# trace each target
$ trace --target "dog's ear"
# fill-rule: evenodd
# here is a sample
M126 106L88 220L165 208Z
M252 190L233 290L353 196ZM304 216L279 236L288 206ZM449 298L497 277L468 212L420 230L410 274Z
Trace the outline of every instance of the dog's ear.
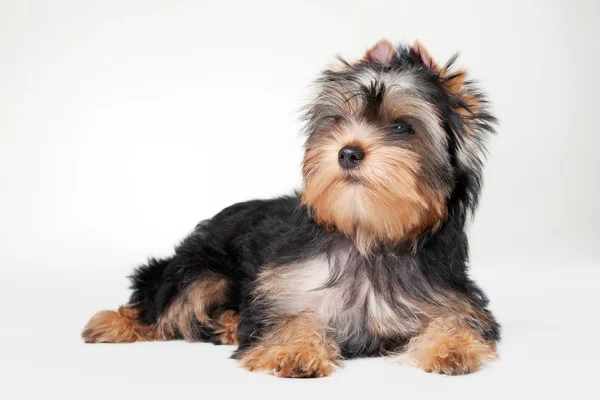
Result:
M441 71L439 67L430 54L420 41L416 40L412 46L410 51L413 58L418 62L422 64L426 67L438 73Z
M338 73L347 71L351 68L351 64L340 56L338 55L334 60L334 61L329 64L328 69L330 71Z
M481 171L487 138L494 130L496 120L490 112L484 96L476 87L473 82L467 80L467 72L463 69L452 68L457 56L452 57L445 65L440 66L420 42L416 41L411 48L410 52L414 62L428 68L436 75L443 90L447 93L450 104L459 118L450 118L447 125L454 133L454 139L456 143L457 181L466 186L462 201L466 209L472 209L476 206L481 184Z
M367 51L361 60L365 62L381 64L385 65L390 64L396 60L397 56L396 50L392 44L386 39L382 39Z
M396 50L389 40L385 39L382 39L369 49L357 63L368 63L388 65L397 60L397 54ZM352 64L344 59L338 56L328 67L329 70L333 72L343 72L349 70L352 66Z
M420 41L416 40L412 46L410 51L412 56L415 61L423 65L434 72L439 76L445 90L452 95L459 96L462 91L466 76L466 71L462 70L456 71L454 72L450 71L451 62L445 66L441 67L437 64L432 56Z

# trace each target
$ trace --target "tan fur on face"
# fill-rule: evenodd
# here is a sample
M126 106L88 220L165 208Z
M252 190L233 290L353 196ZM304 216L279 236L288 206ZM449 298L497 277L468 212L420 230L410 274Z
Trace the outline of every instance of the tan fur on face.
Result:
M324 326L308 312L293 317L281 318L273 322L270 328L264 335L257 344L240 357L240 361L243 367L251 371L260 370L281 377L323 377L332 373L340 356L339 348L330 339Z
M135 308L128 306L122 306L116 311L101 311L94 315L84 328L82 336L86 343L129 343L137 341L150 341L158 339L154 332L152 326L143 324L138 320L138 312Z
M164 339L170 339L178 337L180 335L185 339L191 341L197 340L194 330L197 323L211 328L214 324L208 314L209 308L213 305L223 301L226 297L227 281L224 277L216 276L204 277L198 282L193 285L181 296L175 300L159 318L156 328L157 334Z
M427 229L435 228L446 212L445 203L446 193L436 191L423 184L421 177L421 155L416 149L427 147L417 139L405 147L395 146L385 142L382 133L368 124L351 120L343 125L332 129L328 134L314 139L307 145L303 167L305 179L302 201L309 206L320 223L340 230L353 239L358 249L367 254L372 244L379 241L395 242L415 236ZM340 149L347 145L358 145L365 153L365 160L348 174L339 167L337 155Z

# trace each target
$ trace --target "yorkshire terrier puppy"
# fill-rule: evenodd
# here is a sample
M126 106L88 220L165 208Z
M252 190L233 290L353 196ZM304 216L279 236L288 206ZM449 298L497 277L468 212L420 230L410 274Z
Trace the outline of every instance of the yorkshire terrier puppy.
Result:
M473 372L495 356L500 327L486 307L488 300L467 274L468 248L465 223L476 207L482 183L482 166L486 140L496 124L483 95L466 76L466 71L453 68L454 58L444 66L437 65L421 44L394 47L384 39L368 50L362 59L353 63L339 59L317 79L318 93L306 109L306 143L303 164L304 188L290 196L235 204L197 226L168 259L151 259L132 274L132 298L117 311L102 311L93 316L83 331L83 338L91 344L180 339L238 345L234 356L246 370L263 371L284 377L319 377L329 375L344 358L387 354L431 372L453 375Z

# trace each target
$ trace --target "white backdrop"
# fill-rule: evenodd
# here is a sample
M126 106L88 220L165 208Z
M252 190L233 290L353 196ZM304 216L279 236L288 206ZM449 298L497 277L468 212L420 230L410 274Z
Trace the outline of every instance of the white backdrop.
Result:
M44 375L45 368L56 371L49 359L70 359L48 351L40 337L63 340L52 348L80 355L57 370L70 374L78 371L81 385L95 386L94 376L125 382L118 374L101 375L97 347L104 356L114 348L82 346L77 337L88 316L99 308L114 307L127 299L125 275L148 255L165 255L198 222L234 202L289 193L300 184L301 147L299 109L310 95L309 84L337 53L354 59L382 37L407 42L419 38L439 62L460 51L459 65L466 67L489 95L501 125L491 143L480 210L470 230L473 272L492 296L492 307L505 323L505 354L515 354L514 365L529 371L519 358L525 353L550 357L533 337L565 319L546 344L555 348L579 332L572 312L586 318L599 268L600 178L598 113L600 81L599 3L595 1L449 1L354 1L252 2L112 1L4 1L0 2L0 268L5 288L0 294L5 321L0 330L6 342L24 343L0 362L17 377L5 390L26 397L32 389L74 398L82 394ZM153 357L151 352L185 354L196 369L205 356L193 360L189 352L223 352L214 348L164 344L171 347L132 347L136 353L118 355L122 363ZM480 375L495 381L494 371L515 371L501 361ZM27 386L25 376L46 377L47 388ZM416 371L404 374L426 386L430 376ZM586 362L588 351L583 346L569 362ZM399 368L384 365L382 374L400 374ZM347 369L363 377L360 361ZM526 323L541 320L532 333ZM235 370L241 379L251 375ZM229 363L219 373L229 374ZM526 346L518 338L530 337Z

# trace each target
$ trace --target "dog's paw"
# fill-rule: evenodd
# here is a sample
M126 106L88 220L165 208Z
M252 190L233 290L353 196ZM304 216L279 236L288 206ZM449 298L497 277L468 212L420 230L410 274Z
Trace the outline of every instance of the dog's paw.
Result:
M235 311L231 310L226 310L219 316L218 321L218 326L215 330L215 335L217 336L218 344L231 345L238 345L237 331L239 322L239 315Z
M451 346L436 349L419 360L421 366L426 372L430 372L448 375L461 375L474 372L481 368L488 360L496 358L496 353L486 344L480 342L465 346L455 347Z
M121 307L116 311L101 311L95 314L86 325L82 333L82 337L86 343L129 343L139 341L154 340L155 338L151 327L138 321L137 316L137 311L129 307Z
M321 350L316 346L310 345L303 346L291 345L276 345L267 347L260 346L249 350L240 357L241 365L250 371L263 371L280 377L295 378L305 378L322 377L330 375L339 364L325 352Z
M488 361L498 357L493 345L476 339L470 340L466 340L460 337L446 337L436 342L431 343L423 349L415 354L416 361L425 372L430 372L448 375L460 375L474 372L481 368Z
M412 339L409 343L404 353L399 356L398 361L420 367L427 372L451 375L460 375L474 372L481 368L486 362L497 358L497 354L493 343L482 339L478 333L468 327L456 325L436 324L429 326L423 334Z

